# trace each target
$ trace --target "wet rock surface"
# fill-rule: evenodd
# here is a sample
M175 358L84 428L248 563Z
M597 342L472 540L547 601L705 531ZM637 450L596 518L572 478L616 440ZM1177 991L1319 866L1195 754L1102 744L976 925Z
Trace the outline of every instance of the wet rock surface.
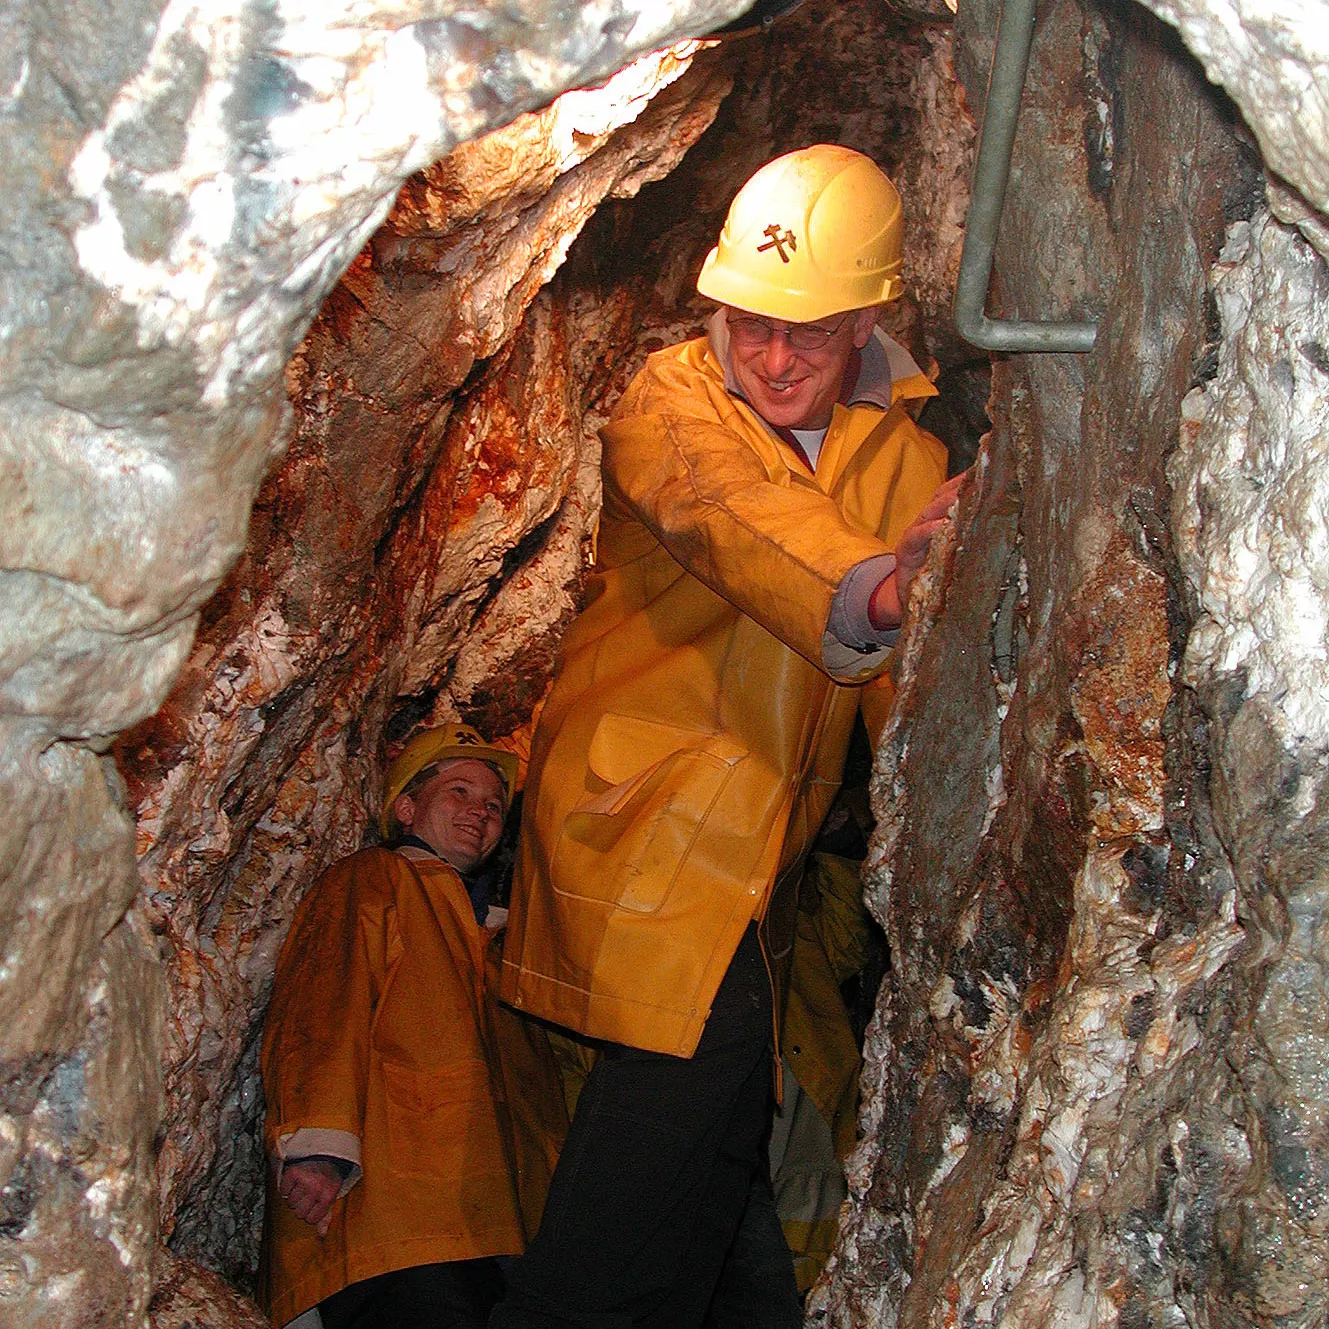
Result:
M1150 0L1149 9L1177 28L1211 79L1233 98L1258 141L1263 156L1275 176L1276 210L1290 224L1298 225L1323 257L1329 258L1329 91L1322 73L1329 64L1329 34L1320 5L1289 6L1261 15L1260 22L1249 23L1242 4Z
M1185 672L1207 727L1212 774L1212 835L1226 850L1221 884L1232 896L1246 932L1246 989L1232 995L1237 1012L1225 1099L1249 1145L1244 1193L1223 1193L1216 1200L1214 1222L1230 1293L1257 1316L1325 1315L1326 1081L1326 1002L1321 983L1326 916L1325 701L1329 688L1324 649L1323 601L1325 497L1324 448L1329 429L1323 371L1306 352L1324 338L1329 271L1299 233L1259 213L1233 225L1211 279L1223 333L1215 375L1184 400L1181 443L1169 466L1178 552L1198 612L1185 655Z

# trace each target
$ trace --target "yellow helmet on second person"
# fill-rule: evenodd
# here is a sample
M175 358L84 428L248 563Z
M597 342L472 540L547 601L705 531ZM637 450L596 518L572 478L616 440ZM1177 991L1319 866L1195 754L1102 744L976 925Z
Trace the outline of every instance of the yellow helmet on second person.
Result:
M901 294L902 208L899 194L885 173L867 156L841 145L821 144L779 156L756 172L733 199L718 245L709 252L697 282L698 292L723 304L754 313L793 322L807 322L893 300Z
M392 838L400 830L392 807L397 798L417 774L431 766L448 759L477 759L495 767L504 785L506 806L510 807L513 799L519 760L515 754L489 745L472 727L462 724L451 724L442 727L425 730L413 736L389 766L380 818L380 827L385 837Z

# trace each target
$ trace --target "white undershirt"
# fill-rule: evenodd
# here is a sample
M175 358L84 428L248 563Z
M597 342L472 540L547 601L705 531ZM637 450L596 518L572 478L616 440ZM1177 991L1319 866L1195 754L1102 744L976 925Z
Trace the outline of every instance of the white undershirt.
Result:
M790 431L798 441L808 458L814 471L817 464L819 453L829 427L824 428L807 430L791 429Z

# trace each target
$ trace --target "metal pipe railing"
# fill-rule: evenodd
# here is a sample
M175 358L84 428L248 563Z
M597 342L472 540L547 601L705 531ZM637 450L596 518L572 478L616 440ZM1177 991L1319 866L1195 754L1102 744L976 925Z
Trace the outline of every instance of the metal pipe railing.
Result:
M1088 352L1093 348L1098 328L1097 322L1052 322L990 319L984 311L998 229L1008 181L1017 122L1033 36L1035 0L1004 0L994 49L982 130L974 171L969 210L953 308L957 329L965 340L982 349L1018 352Z

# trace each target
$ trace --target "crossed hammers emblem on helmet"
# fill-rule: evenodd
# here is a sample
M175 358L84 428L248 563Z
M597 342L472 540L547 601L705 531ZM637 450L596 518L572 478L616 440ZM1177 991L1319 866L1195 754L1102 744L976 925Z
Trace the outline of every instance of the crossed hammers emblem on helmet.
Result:
M780 226L775 222L766 227L762 234L768 237L767 243L757 246L757 253L768 251L773 248L777 250L780 260L787 264L790 260L785 251L786 244L791 253L797 251L797 245L795 233L787 229L782 232Z

